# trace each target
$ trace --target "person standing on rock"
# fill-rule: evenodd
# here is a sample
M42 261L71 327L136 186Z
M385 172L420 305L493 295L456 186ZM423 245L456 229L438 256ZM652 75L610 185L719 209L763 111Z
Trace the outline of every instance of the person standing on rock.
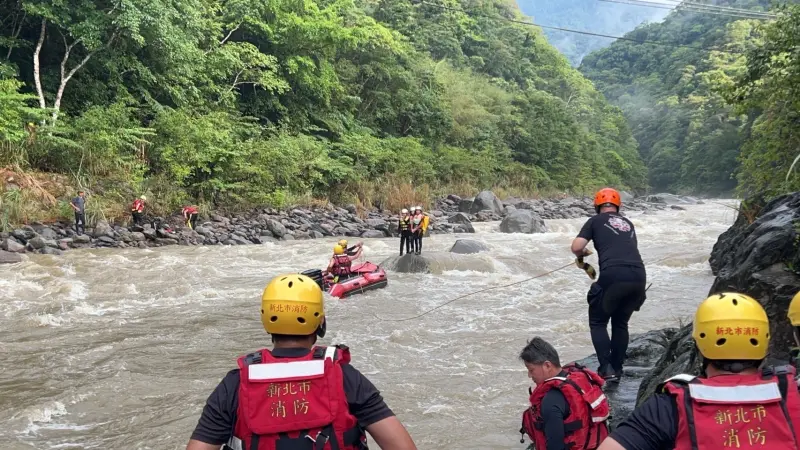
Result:
M82 235L85 231L85 192L81 190L76 197L72 200L70 204L75 212L75 225L77 235Z
M536 385L530 396L531 406L523 413L521 433L528 435L532 441L536 450L594 449L608 436L609 403L602 390L605 381L597 374L582 366L572 363L562 367L558 353L552 345L538 337L534 337L519 354L528 371L528 375Z
M619 214L621 203L620 194L615 190L608 187L597 192L594 203L597 214L588 220L572 243L571 252L580 258L591 254L586 247L591 240L598 254L600 273L598 280L592 284L587 295L589 307L589 322L591 337L600 365L597 372L607 380L618 381L622 375L622 370L629 340L628 323L634 311L638 311L646 299L646 272L638 248L638 244L634 226L632 222ZM607 328L610 320L612 331L610 338Z
M411 230L411 218L408 209L403 208L401 212L401 216L398 222L398 232L400 235L400 256L404 255L404 247L407 254L412 252L412 244L413 236Z
M197 208L194 206L185 206L182 210L186 223L191 229L195 229L198 212Z
M318 284L308 277L300 274L288 274L275 277L263 291L261 303L261 321L273 344L272 350L265 348L238 358L238 369L230 370L208 399L185 450L219 450L220 446L227 443L226 449L244 450L293 449L336 450L360 450L366 448L366 430L381 448L391 450L417 450L407 430L386 404L377 388L362 374L350 364L350 351L345 345L316 346L317 338L325 337L326 329L323 294Z
M416 206L412 208L411 228L412 234L413 248L416 255L420 255L422 246L422 222L423 218L422 211L420 206Z
M143 214L145 205L146 197L143 195L136 199L133 203L131 207L131 212L134 225L141 225L144 221L144 216Z
M707 298L696 310L692 336L702 358L702 377L683 374L674 376L665 381L656 393L634 410L630 417L620 424L602 444L599 450L719 449L730 448L760 448L774 450L797 450L800 431L800 394L794 381L795 370L793 366L761 367L768 353L770 337L769 319L762 305L751 297L738 293L720 293Z

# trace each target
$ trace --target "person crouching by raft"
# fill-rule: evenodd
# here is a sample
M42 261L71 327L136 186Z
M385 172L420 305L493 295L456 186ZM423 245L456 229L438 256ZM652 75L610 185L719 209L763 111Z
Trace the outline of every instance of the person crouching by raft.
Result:
M407 253L412 253L412 244L413 236L411 230L411 218L408 209L403 208L401 212L401 215L398 222L398 232L400 236L400 256L404 255L404 247L406 252Z
M579 258L591 254L586 247L591 240L598 254L600 274L598 280L592 284L587 295L589 324L591 337L600 365L597 372L607 380L619 381L623 373L623 365L629 341L628 323L633 313L640 309L646 298L646 272L639 251L635 229L632 222L619 214L622 199L616 189L606 188L596 192L594 203L597 214L586 221L578 235L573 241L571 251ZM611 321L611 337L606 329Z
M131 212L132 218L134 225L141 225L144 221L144 211L146 198L143 194L133 202L131 206Z
M187 226L192 229L195 229L198 212L197 208L194 206L186 206L182 208L182 212Z
M526 433L533 442L533 448L539 450L597 449L602 441L608 436L608 420L610 412L610 405L602 390L605 381L596 373L582 366L572 363L562 366L557 352L553 346L541 338L535 337L525 346L520 355L528 371L528 375L536 385L530 396L531 405L522 415L522 444Z
M226 444L223 448L237 450L362 450L367 448L366 431L382 449L399 450L417 450L408 432L385 402L377 388L350 363L350 351L345 345L316 346L317 339L326 335L326 321L323 294L318 284L309 277L298 274L286 274L272 279L263 292L261 299L261 321L273 344L272 350L265 348L238 358L238 368L228 372L207 400L201 416L185 450L219 450L221 445Z
M793 366L762 367L767 356L770 338L770 326L768 316L760 303L751 297L738 293L720 293L709 297L697 308L693 324L692 337L702 358L701 377L683 374L669 378L623 422L616 428L601 446L599 450L724 449L754 448L774 450L795 450L799 448L797 438L800 434L800 394L794 380L795 370Z

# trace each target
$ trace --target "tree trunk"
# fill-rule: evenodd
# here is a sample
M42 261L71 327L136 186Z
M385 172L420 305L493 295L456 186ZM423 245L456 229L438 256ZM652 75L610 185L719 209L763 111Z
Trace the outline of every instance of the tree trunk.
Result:
M40 107L45 110L46 107L46 103L40 80L40 67L39 56L44 40L46 32L46 19L42 19L39 39L38 40L33 57L34 69L34 79L35 85L39 99Z

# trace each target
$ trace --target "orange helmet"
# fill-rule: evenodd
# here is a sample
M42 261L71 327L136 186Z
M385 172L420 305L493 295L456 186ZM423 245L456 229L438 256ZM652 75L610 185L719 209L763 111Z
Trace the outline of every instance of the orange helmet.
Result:
M604 204L612 204L617 207L618 210L621 206L621 198L619 192L612 188L605 188L598 191L595 196L594 201L594 206L597 208Z

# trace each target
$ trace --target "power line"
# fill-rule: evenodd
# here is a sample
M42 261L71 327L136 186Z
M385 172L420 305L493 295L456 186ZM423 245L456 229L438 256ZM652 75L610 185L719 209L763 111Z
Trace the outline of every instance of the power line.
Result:
M636 6L640 6L660 9L664 9L672 11L683 11L710 14L743 19L772 19L778 17L774 15L758 12L742 10L741 12L702 7L701 5L694 6L692 2L685 2L679 5L674 5L643 0L598 0L603 2L624 4Z
M416 0L416 3L422 4L446 10L449 10L463 13L469 16L480 16L496 20L503 20L508 22L520 24L528 26L535 26L540 28L579 34L591 36L608 38L618 40L634 42L640 44L648 44L664 46L676 48L686 48L698 50L711 51L733 54L740 54L744 52L728 50L715 47L709 47L695 46L677 43L647 40L641 40L619 36L610 35L598 33L571 29L560 27L541 25L533 22L529 22L507 18L500 16L486 14L478 12L431 3L424 0Z
M713 5L692 0L662 0L662 1L676 4L677 7L689 6L724 11L761 15L772 17L777 17L775 14L767 12L750 10L750 9L732 7L720 5Z

